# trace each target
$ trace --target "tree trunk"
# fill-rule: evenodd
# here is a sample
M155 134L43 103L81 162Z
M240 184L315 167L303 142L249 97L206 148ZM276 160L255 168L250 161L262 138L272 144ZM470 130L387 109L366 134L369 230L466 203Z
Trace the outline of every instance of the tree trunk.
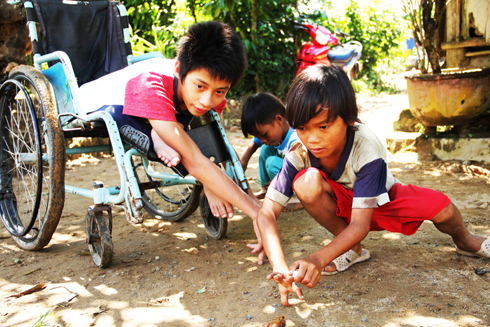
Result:
M253 0L252 2L251 25L251 38L252 44L255 44L256 42L257 25L258 9L257 4L257 0ZM255 80L256 90L257 93L261 92L260 77L258 71L255 76Z
M431 66L433 73L437 74L441 73L441 68L439 62L439 55L436 47L436 43L437 33L440 21L442 19L445 8L445 3L440 0L422 0L421 7L422 5L422 18L423 22L422 24L424 31L424 39L422 45L427 52L428 60ZM434 12L434 15L431 14Z
M9 4L4 0L0 0L0 81L7 72L10 63L23 64L27 63L26 55L31 52L31 43L29 37L27 26L22 20L21 10L20 7Z

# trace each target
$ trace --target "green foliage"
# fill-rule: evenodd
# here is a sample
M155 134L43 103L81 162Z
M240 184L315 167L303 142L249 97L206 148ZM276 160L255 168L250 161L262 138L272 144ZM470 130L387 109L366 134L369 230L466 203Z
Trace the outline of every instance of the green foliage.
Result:
M309 35L303 31L296 28L294 23L308 21L325 26L331 30L337 28L350 34L350 39L360 41L364 47L361 59L363 69L360 76L364 82L356 82L364 88L383 89L383 82L381 78L380 63L392 54L404 40L394 15L389 9L377 9L383 6L359 8L355 0L351 0L344 15L330 19L327 15L331 8L330 0L316 0L316 7L323 11L311 10L310 1L279 0L271 1L247 0L124 0L132 29L133 50L136 54L154 51L162 52L167 58L173 58L178 41L188 27L197 21L219 20L234 26L241 37L247 49L248 67L242 82L231 91L229 98L267 90L284 99L290 84L296 73L296 53L302 42L309 40ZM297 7L309 9L299 11ZM393 63L388 63L388 67L393 67Z
M176 54L177 41L171 34L169 37L168 33L162 32L159 33L158 29L154 26L151 27L153 32L152 37L153 43L142 37L136 34L131 33L131 37L133 53L135 55L139 55L145 53L152 52L156 51L161 53L167 58L174 58Z
M134 54L140 54L155 51L159 51L167 58L175 58L177 42L191 24L195 23L195 19L187 14L187 9L184 2L172 0L167 1L161 0L152 0L148 1L140 0L123 0L122 2L127 8L131 31L131 37Z
M45 313L35 322L30 326L32 327L64 327L64 325L53 311L57 307L54 307Z
M316 11L312 13L299 13L296 8L297 1L286 0L264 1L249 1L210 0L204 7L205 13L212 15L214 19L220 20L236 27L247 49L248 65L247 71L242 82L234 91L238 95L266 91L274 93L278 97L284 98L291 82L296 72L296 52L302 40L306 39L308 35L302 31L298 31L295 27L296 22L308 20L315 22L327 20L323 12Z
M382 7L379 2L375 2L376 7L366 6L362 11L356 1L351 0L349 5L347 6L345 16L334 18L335 24L339 28L350 35L350 39L359 41L363 46L363 51L360 60L363 66L358 78L365 78L367 83L372 89L380 91L385 91L390 88L385 86L381 76L382 71L379 69L384 59L395 57L404 57L403 52L399 46L404 43L404 33L401 31L399 22L393 11ZM401 67L400 62L396 66Z

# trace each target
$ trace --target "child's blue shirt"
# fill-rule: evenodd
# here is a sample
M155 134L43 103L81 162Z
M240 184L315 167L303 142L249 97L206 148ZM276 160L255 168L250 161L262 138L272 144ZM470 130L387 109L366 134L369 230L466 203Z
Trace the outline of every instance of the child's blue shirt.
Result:
M292 184L295 177L299 171L311 167L317 168L323 171L329 179L338 183L347 189L353 190L354 196L352 208L375 208L389 202L390 200L388 192L395 183L399 183L387 168L387 154L385 146L367 126L355 124L356 130L352 128L347 128L347 142L339 161L332 174L325 172L321 166L318 159L310 153L306 147L300 142L294 142L289 152L285 157L281 171L276 175L268 189L266 196L272 200L284 206L293 194Z
M291 147L291 146L295 141L299 141L299 138L295 130L290 127L286 136L283 142L279 145L274 147L278 152L281 157L284 157ZM259 147L260 147L264 144L256 137L254 137L253 140L255 144Z

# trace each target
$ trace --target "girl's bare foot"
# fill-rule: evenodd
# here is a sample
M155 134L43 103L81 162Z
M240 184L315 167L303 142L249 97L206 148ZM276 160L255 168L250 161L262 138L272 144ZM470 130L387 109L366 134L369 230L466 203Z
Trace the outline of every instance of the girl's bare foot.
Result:
M283 212L291 212L302 209L303 207L303 206L299 200L295 197L294 197L292 198L291 198L287 205L283 208Z
M261 200L265 198L266 192L260 191L261 192L254 193L254 195L257 199Z
M180 154L172 148L165 143L159 136L153 128L151 134L154 146L154 150L160 160L161 160L169 167L176 166L180 162L181 158Z
M267 190L270 184L270 182L267 182L262 186L260 191L254 194L255 197L260 200L264 199L267 192Z

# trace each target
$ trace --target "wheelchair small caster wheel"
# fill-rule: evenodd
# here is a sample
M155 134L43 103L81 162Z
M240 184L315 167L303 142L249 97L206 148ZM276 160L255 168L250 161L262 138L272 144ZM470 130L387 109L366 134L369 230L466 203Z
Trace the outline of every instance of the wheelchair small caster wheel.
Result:
M219 240L225 237L227 231L227 227L228 223L227 218L214 217L211 210L207 199L203 191L201 196L200 203L200 213L204 223L207 233L214 239Z
M108 206L99 206L95 205L89 207L87 214L86 225L86 236L87 234L86 243L87 243L92 257L95 264L101 268L105 268L109 266L112 260L113 254L113 244L111 239L112 225L112 219L111 208Z

